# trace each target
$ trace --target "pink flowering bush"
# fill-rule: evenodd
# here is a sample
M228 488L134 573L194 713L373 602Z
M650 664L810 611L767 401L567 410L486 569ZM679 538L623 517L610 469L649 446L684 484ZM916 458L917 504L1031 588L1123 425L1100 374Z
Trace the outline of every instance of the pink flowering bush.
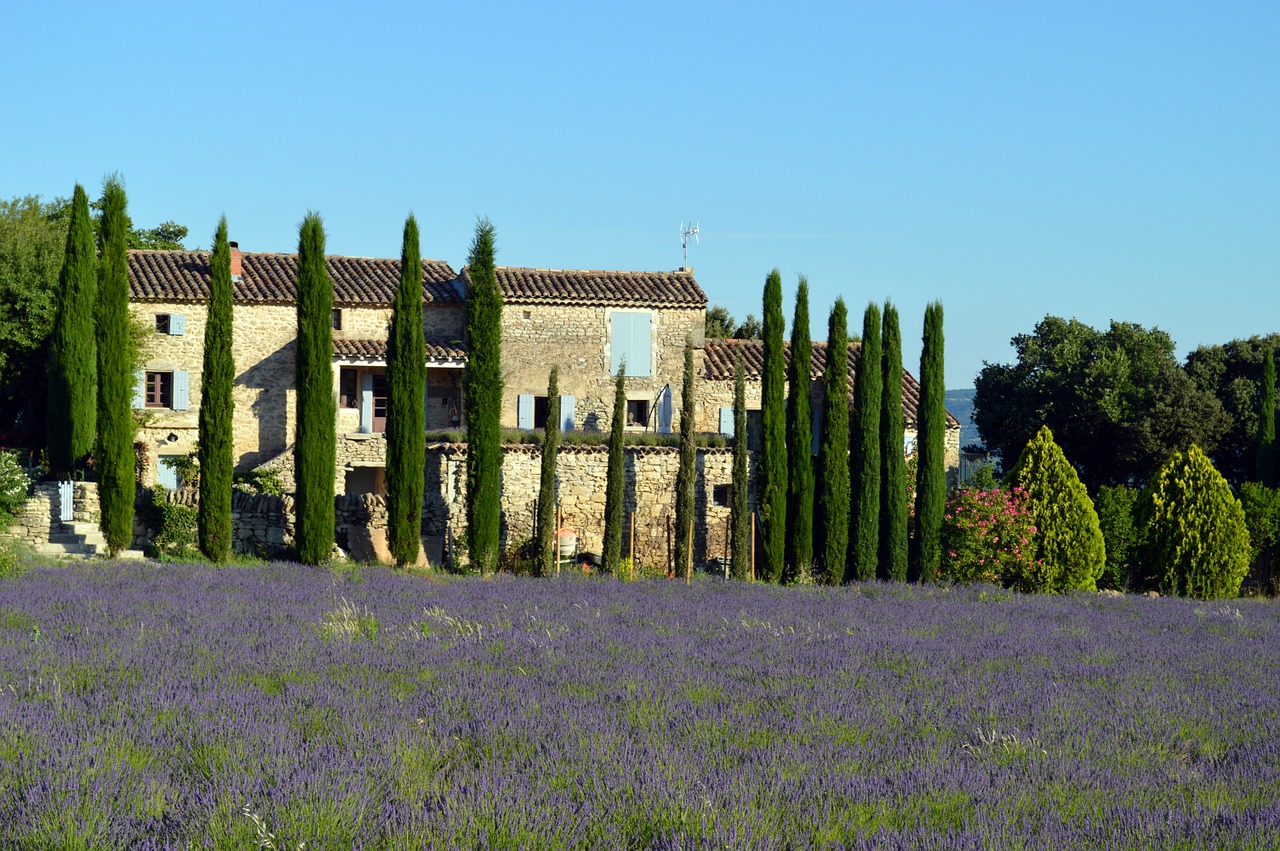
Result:
M1029 500L1025 490L1020 488L995 490L961 489L951 495L944 515L941 578L959 582L985 582L1017 587L1021 590L1042 590L1038 581L1041 566L1035 556L1034 536L1037 530L1032 522Z

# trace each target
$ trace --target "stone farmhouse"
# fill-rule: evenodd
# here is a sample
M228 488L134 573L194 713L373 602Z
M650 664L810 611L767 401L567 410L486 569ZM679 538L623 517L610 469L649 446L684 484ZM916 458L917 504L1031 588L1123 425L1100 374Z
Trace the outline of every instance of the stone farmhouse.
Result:
M740 352L747 369L749 418L758 420L762 345L758 341L704 340L705 296L689 268L668 272L606 272L499 267L497 276L504 302L502 321L504 389L502 425L518 429L546 426L548 373L552 364L560 365L561 429L608 431L612 414L614 376L625 362L628 431L665 433L678 430L684 342L692 340L698 369L697 428L700 432L732 433L733 361ZM188 455L196 449L203 344L210 273L208 252L134 250L129 255L131 312L153 332L132 402L142 413L143 484L181 485L165 457ZM294 386L297 255L243 252L232 242L235 460L238 472L272 469L291 490L296 401ZM337 494L377 494L385 492L386 350L392 304L399 277L399 260L329 256L325 262L334 286L333 337L334 392L338 401L335 481ZM463 427L467 416L461 378L466 367L465 298L468 277L441 261L422 261L427 376L426 427L429 432ZM667 531L676 464L674 448L635 447L628 449L627 502L639 525L631 545L639 557L656 558ZM604 447L564 445L561 450L559 500L567 522L575 524L585 547L597 546L603 525ZM461 534L466 446L434 443L428 452L424 534ZM723 550L732 468L728 449L700 450L698 554L704 561ZM529 537L537 489L538 446L508 445L504 458L504 544ZM903 371L908 452L914 443L918 383ZM818 343L810 366L811 394L819 410L825 369L824 344ZM947 463L954 476L959 456L959 423L948 418ZM856 376L859 348L851 344L849 387Z

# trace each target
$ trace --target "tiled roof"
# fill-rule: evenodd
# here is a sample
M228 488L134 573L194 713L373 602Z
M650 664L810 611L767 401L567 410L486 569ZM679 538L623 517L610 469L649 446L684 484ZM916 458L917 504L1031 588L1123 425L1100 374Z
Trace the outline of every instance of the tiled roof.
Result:
M763 340L724 339L708 338L705 343L704 356L704 379L733 381L735 361L740 352L743 360L745 377L749 380L760 380L763 370ZM912 427L916 424L920 395L920 384L907 370L903 368L903 405L905 422ZM809 371L811 380L818 380L824 377L826 366L826 342L816 340L813 345ZM861 346L859 342L849 342L849 364L848 389L852 398L856 372L860 362ZM960 422L947 411L947 428L960 428ZM784 340L784 362L790 366L790 343Z
M209 252L199 251L130 250L129 256L130 297L134 300L197 302L207 300L209 289ZM333 282L335 306L391 305L399 282L399 260L335 256L326 256L326 269ZM233 281L233 298L236 302L292 304L296 297L297 255L244 252L242 256L242 273L239 281ZM423 260L423 299L429 303L457 303L462 297L454 285L455 273L444 261Z
M387 352L387 341L367 339L333 339L334 356L345 359L360 359L385 360ZM427 360L466 360L466 350L459 341L437 341L427 340L425 346Z
M535 269L512 267L496 267L495 272L504 302L512 304L547 304L625 306L664 308L705 308L708 299L689 271L645 272ZM460 277L464 287L469 281L465 268Z

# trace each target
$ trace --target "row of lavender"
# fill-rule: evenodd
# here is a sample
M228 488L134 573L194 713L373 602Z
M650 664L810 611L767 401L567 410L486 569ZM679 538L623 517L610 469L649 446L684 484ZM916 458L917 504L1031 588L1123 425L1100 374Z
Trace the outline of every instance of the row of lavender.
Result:
M1280 843L1280 624L1275 605L1076 595L1023 596L985 585L955 588L883 584L797 588L717 582L624 584L608 579L441 578L376 569L347 574L280 564L256 569L107 563L65 568L38 567L0 585L0 847L165 848L364 848L988 848L1271 848Z

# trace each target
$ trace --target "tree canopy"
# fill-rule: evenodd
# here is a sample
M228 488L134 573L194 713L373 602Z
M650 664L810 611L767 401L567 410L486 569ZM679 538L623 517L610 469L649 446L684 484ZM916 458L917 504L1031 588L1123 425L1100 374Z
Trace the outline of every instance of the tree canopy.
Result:
M733 338L742 339L761 339L763 331L762 323L752 314L748 314L746 320L739 324L726 307L719 305L712 305L706 309L705 324L705 337L715 339Z
M1280 334L1273 334L1233 340L1226 343L1199 347L1187 356L1185 370L1196 387L1215 396L1222 406L1222 430L1216 445L1211 449L1202 443L1217 469L1233 486L1255 477L1256 450L1260 423L1259 397L1263 376L1265 351L1280 347Z

